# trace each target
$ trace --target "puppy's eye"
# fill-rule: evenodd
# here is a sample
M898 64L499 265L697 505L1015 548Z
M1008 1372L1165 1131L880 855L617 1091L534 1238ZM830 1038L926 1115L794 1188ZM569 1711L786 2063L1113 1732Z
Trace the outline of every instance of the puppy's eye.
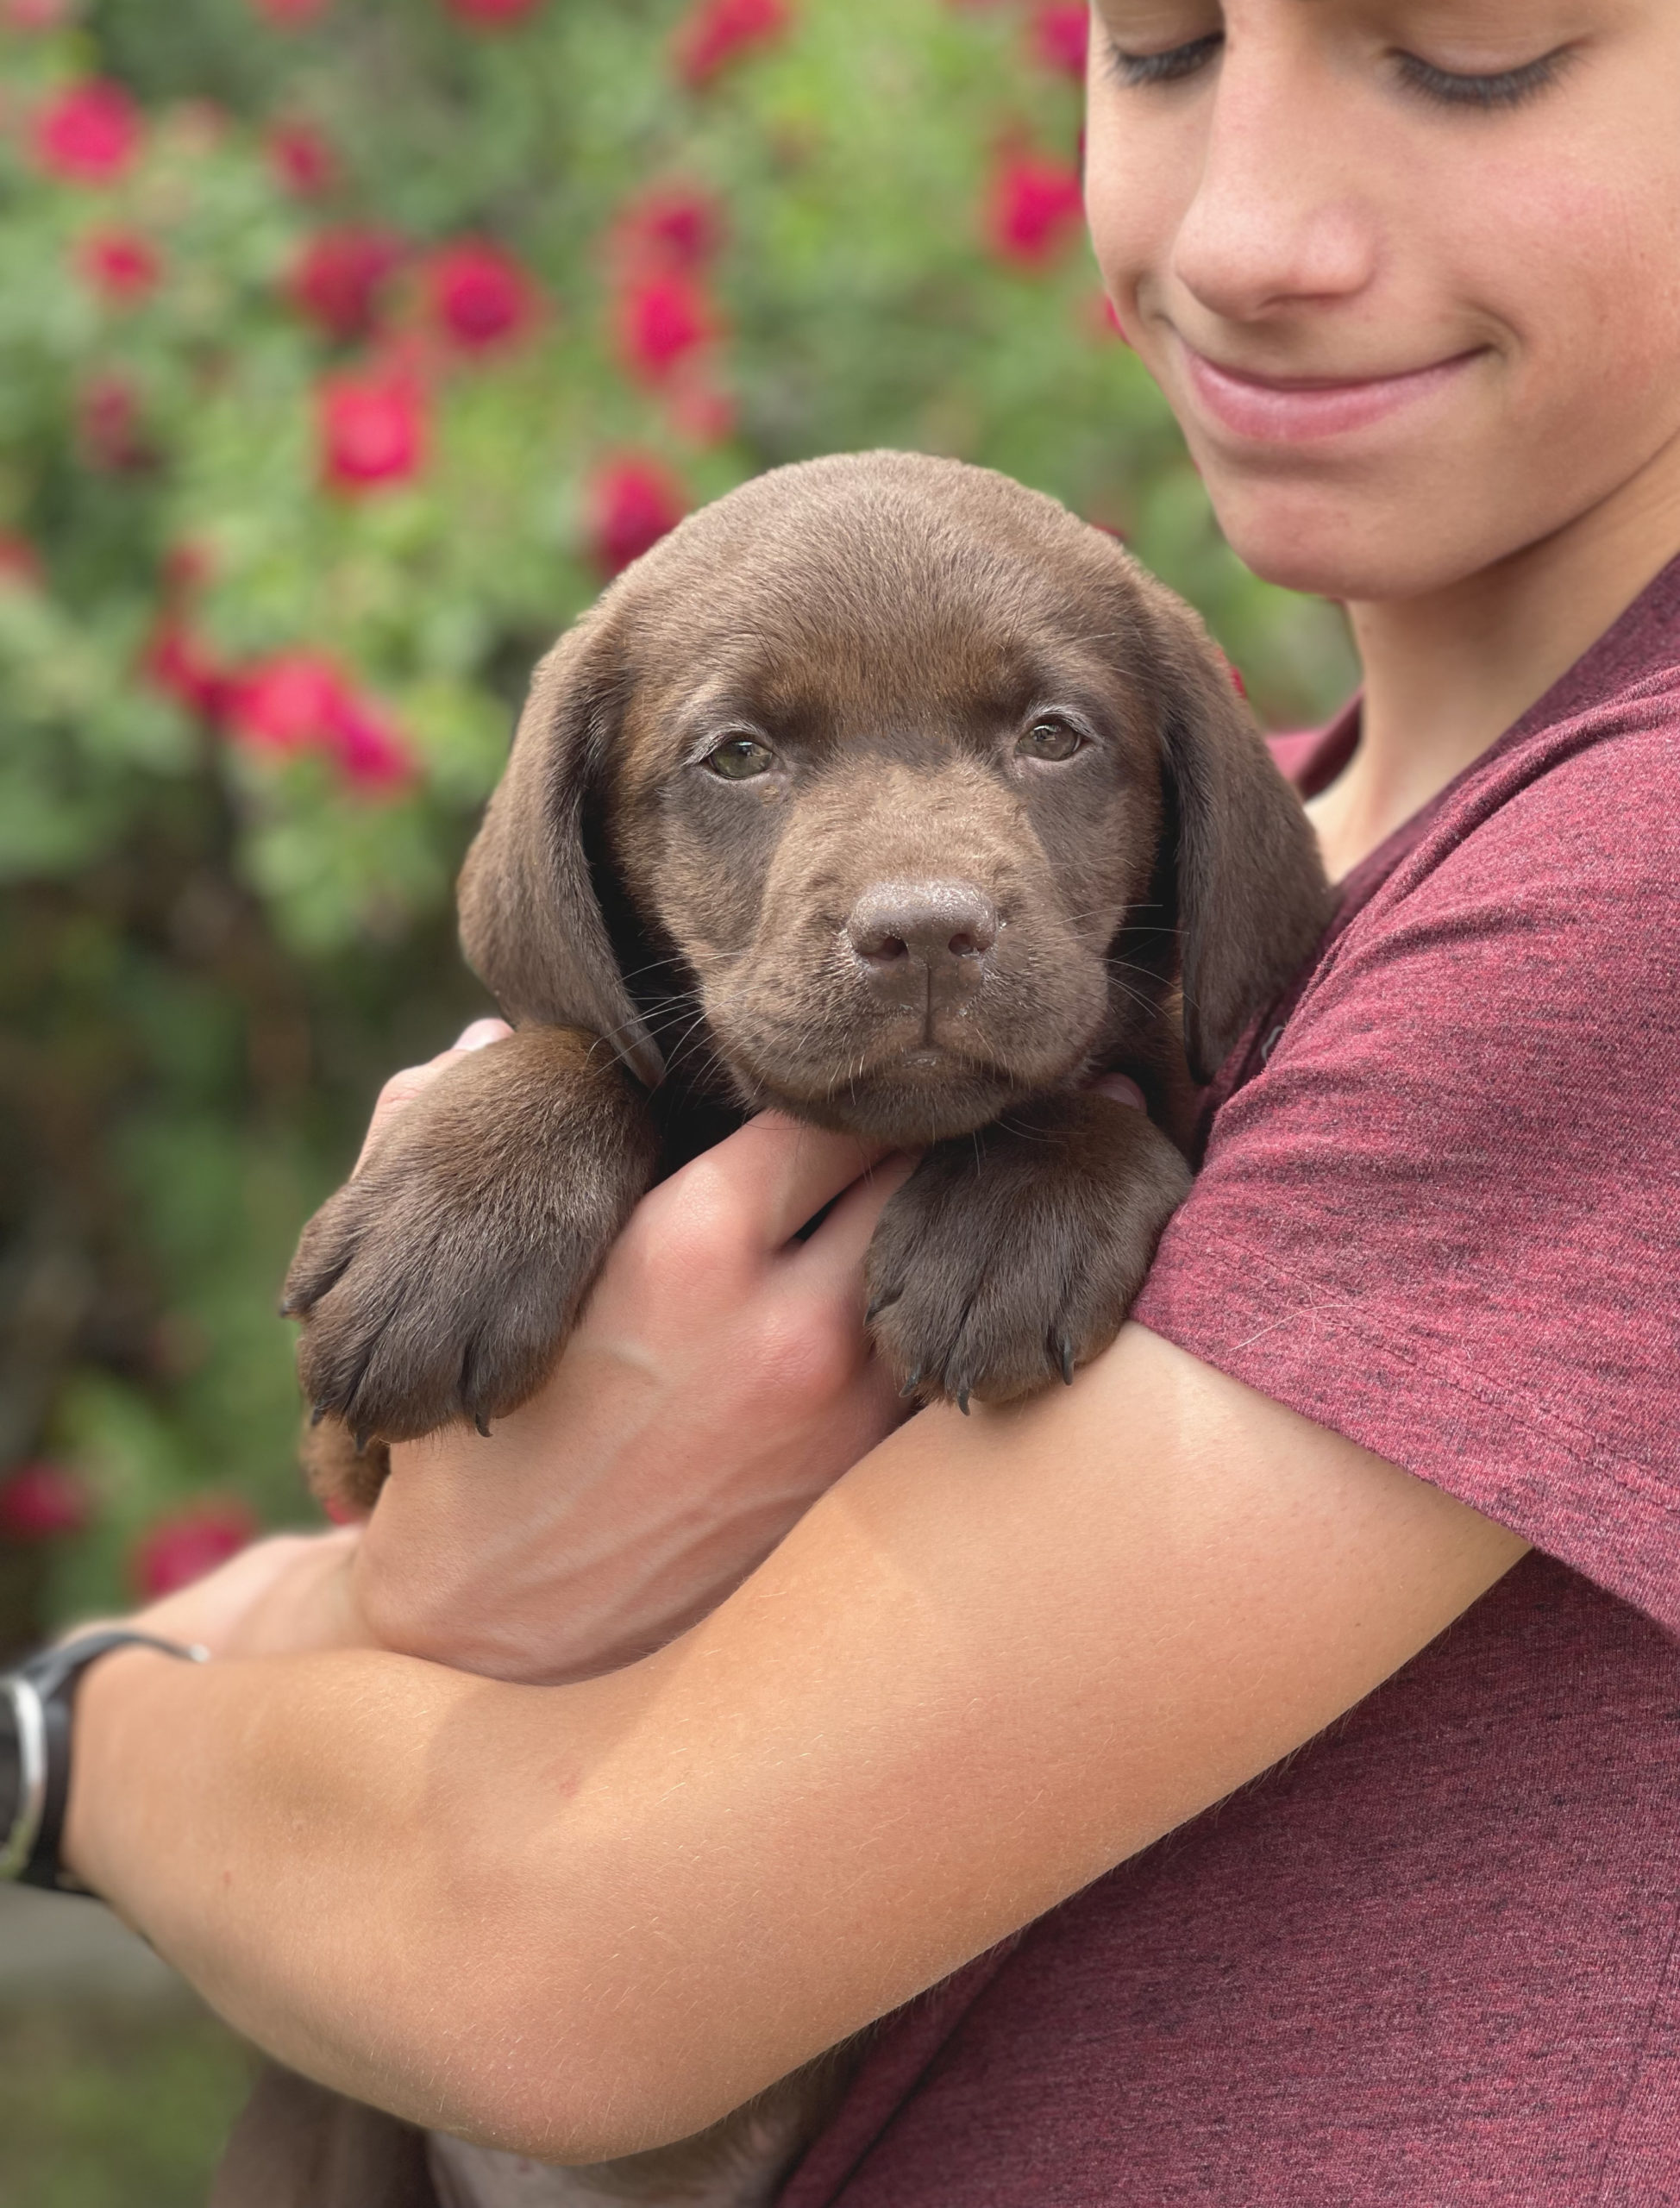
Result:
M708 754L704 762L708 770L722 779L737 781L761 776L774 764L775 756L767 745L744 736L729 738Z
M1084 746L1085 739L1080 731L1066 722L1047 719L1037 723L1020 738L1016 750L1022 756L1045 762L1058 762L1070 759Z

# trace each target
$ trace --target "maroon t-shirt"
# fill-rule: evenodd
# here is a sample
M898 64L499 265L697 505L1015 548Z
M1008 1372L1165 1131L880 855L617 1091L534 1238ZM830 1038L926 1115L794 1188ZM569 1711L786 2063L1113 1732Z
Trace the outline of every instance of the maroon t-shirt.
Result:
M1135 1315L1191 1353L1454 1494L1526 1536L1536 1551L1444 1636L1305 1752L1077 1897L894 2022L783 2196L783 2208L1570 2208L1680 2201L1680 561L1545 698L1351 877L1316 966L1226 1075L1200 1177L1168 1233ZM1357 735L1348 719L1317 745L1320 781Z

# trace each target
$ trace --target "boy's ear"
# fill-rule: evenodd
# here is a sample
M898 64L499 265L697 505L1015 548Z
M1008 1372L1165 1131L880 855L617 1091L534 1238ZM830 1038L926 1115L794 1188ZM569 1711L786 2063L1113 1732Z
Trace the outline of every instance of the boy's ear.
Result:
M586 800L622 716L628 681L609 623L593 612L582 618L538 666L505 773L467 857L458 888L461 937L466 957L513 1022L581 1027L602 1037L639 1081L653 1088L663 1076L663 1061L629 993L611 941L584 846Z
M1215 649L1188 609L1156 603L1163 634L1159 724L1177 833L1176 875L1185 1045L1191 1074L1199 1083L1210 1082L1251 1021L1276 997L1313 952L1329 920L1332 900L1313 831L1299 800L1270 757Z

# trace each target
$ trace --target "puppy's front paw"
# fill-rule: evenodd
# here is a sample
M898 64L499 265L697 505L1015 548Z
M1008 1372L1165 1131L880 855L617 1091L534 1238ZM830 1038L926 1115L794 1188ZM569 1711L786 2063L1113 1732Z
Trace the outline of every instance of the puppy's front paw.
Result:
M362 1170L309 1223L287 1279L283 1310L305 1321L298 1352L299 1380L317 1418L337 1420L360 1442L410 1440L459 1420L486 1426L535 1392L572 1325L608 1250L654 1170L657 1145L648 1115L605 1051L574 1030L530 1029L462 1058L407 1107Z
M1115 1337L1144 1276L1163 1226L1191 1184L1182 1155L1142 1112L1094 1094L1042 1098L974 1136L936 1145L885 1208L869 1251L867 1270L874 1340L907 1394L920 1400L1006 1402L1035 1393L1097 1354Z

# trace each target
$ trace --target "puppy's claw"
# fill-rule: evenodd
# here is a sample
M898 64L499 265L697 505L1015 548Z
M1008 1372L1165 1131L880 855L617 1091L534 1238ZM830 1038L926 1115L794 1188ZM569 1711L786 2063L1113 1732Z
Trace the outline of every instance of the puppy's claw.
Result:
M965 1383L958 1389L956 1399L960 1412L966 1417L970 1414L969 1408L971 1389L969 1384Z
M908 1399L917 1393L922 1379L922 1369L918 1367L908 1377L900 1390L901 1399Z
M1075 1374L1075 1352L1071 1338L1065 1333L1058 1336L1056 1344L1061 1376L1064 1383L1070 1387L1073 1383Z
M324 1401L319 1401L313 1405L310 1418L310 1424L312 1428L318 1427L329 1414L329 1404Z
M882 1292L871 1301L866 1311L865 1320L866 1325L871 1325L881 1313L900 1301L904 1290L900 1289L893 1289Z
M278 1305L278 1314L283 1319L291 1319L298 1316L304 1306L291 1295L284 1295Z
M483 1438L487 1440L491 1438L492 1429L489 1422L483 1413L475 1414L473 1422L479 1434Z

